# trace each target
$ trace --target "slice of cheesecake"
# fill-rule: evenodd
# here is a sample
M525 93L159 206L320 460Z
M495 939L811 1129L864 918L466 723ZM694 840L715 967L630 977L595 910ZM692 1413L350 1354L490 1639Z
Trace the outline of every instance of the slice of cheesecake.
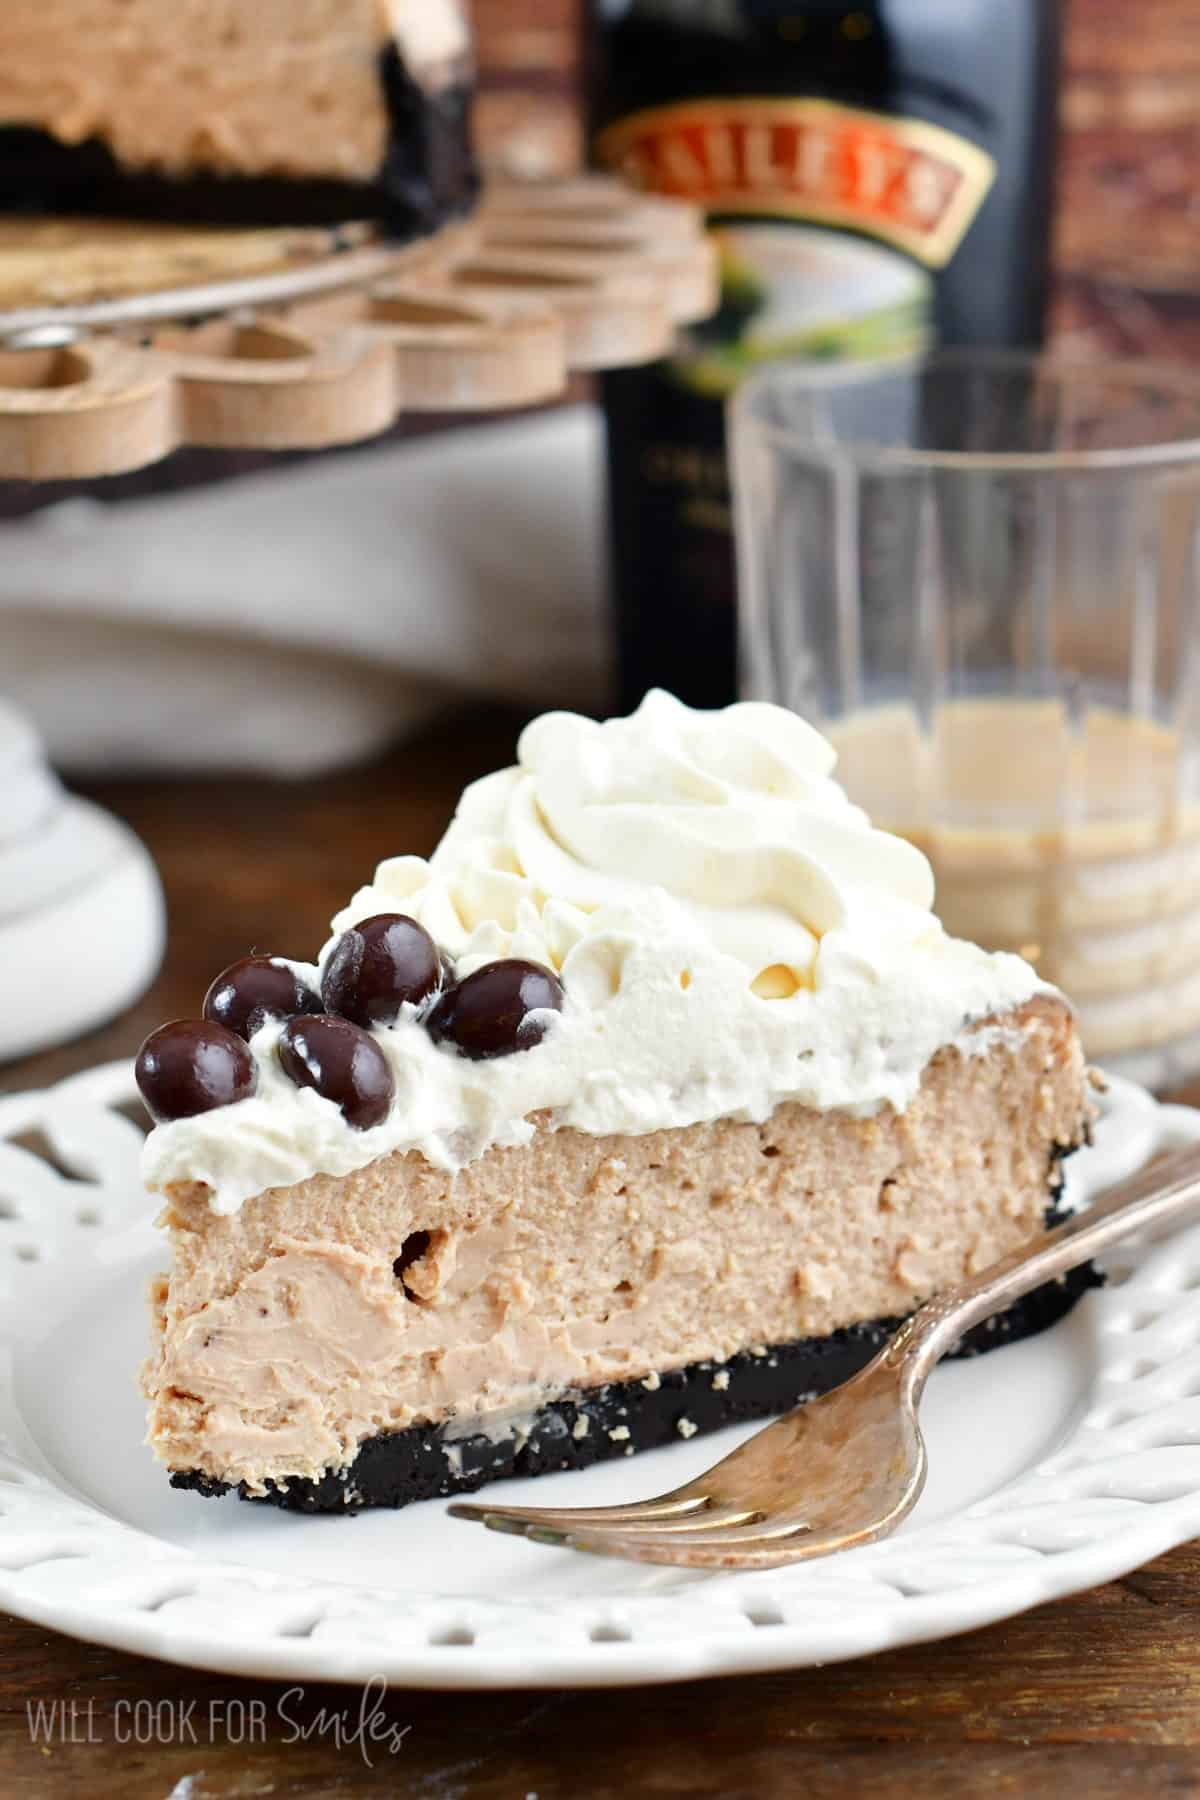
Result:
M1069 1007L1021 961L947 938L932 915L929 865L909 844L875 831L835 784L827 744L792 714L755 704L704 715L654 693L631 718L604 724L551 714L524 732L518 765L472 786L432 860L393 859L339 916L318 964L252 957L216 978L200 1020L165 1027L143 1046L138 1077L158 1124L147 1143L147 1179L164 1197L174 1265L153 1291L155 1349L144 1371L152 1445L176 1484L334 1511L467 1490L502 1475L575 1467L785 1407L846 1377L914 1305L1035 1235L1056 1205L1062 1156L1087 1136L1084 1064ZM1002 1343L1059 1317L1089 1277L1035 1295L976 1335L968 1349Z
M379 220L397 238L425 232L468 208L477 187L468 126L472 76L469 32L460 0L237 0L6 0L0 11L0 211L162 218L228 224L334 224L357 219Z

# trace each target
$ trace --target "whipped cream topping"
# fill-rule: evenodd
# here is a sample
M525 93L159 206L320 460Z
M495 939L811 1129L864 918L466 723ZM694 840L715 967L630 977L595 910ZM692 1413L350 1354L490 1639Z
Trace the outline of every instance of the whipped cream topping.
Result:
M949 938L931 912L934 883L927 859L907 842L876 830L833 780L834 750L793 713L759 702L699 713L656 691L630 717L601 724L563 712L538 718L521 736L517 765L471 785L434 856L391 858L333 921L334 936L371 914L401 911L421 921L464 974L498 957L528 957L560 972L567 1002L535 1049L476 1063L434 1044L411 1008L375 1033L394 1071L397 1098L388 1119L366 1133L350 1129L334 1104L286 1079L274 1054L281 1027L268 1023L251 1043L260 1067L259 1092L234 1106L157 1127L147 1140L146 1175L154 1188L184 1179L207 1182L217 1211L233 1211L250 1194L322 1173L345 1174L393 1150L417 1150L438 1168L457 1170L492 1146L524 1144L538 1126L632 1135L722 1117L763 1121L781 1101L864 1112L908 1105L928 1059L947 1042L982 1051L989 1039L971 1028L1046 989L1026 962ZM320 967L295 966L312 981Z

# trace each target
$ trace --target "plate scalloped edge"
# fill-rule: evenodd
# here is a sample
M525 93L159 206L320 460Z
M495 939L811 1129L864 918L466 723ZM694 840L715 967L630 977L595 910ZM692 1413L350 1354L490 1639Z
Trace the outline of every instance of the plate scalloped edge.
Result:
M133 1099L131 1067L123 1062L87 1071L44 1091L0 1096L0 1606L25 1619L123 1650L232 1674L348 1682L380 1675L394 1685L445 1688L617 1685L815 1665L972 1629L1117 1577L1200 1533L1200 1225L1153 1245L1127 1248L1107 1264L1108 1284L1079 1303L1093 1309L1097 1351L1084 1404L1051 1454L971 1507L890 1540L823 1562L753 1575L674 1576L618 1601L595 1594L532 1600L388 1594L224 1562L133 1528L78 1494L41 1454L15 1404L12 1369L24 1339L45 1329L84 1288L155 1240L137 1170L142 1131L118 1110ZM1093 1145L1068 1164L1068 1198L1077 1206L1161 1152L1200 1140L1200 1111L1159 1104L1131 1083L1111 1082Z

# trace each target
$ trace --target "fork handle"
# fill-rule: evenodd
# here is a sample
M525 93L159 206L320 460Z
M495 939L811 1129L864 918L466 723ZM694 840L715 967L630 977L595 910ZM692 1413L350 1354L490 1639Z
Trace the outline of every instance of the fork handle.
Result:
M1154 1164L1108 1191L1097 1203L995 1263L970 1280L934 1298L916 1312L889 1346L888 1358L910 1360L918 1384L968 1330L1031 1291L1099 1255L1135 1233L1174 1222L1200 1206L1200 1147L1199 1143Z

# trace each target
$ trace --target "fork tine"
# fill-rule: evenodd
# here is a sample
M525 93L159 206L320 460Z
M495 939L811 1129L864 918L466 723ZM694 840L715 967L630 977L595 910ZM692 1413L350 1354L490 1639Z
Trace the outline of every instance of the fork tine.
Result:
M780 1567L815 1558L845 1547L841 1541L825 1540L799 1549L791 1539L764 1539L735 1548L704 1545L693 1540L667 1539L639 1539L628 1542L579 1537L564 1541L564 1545L575 1551L657 1566L713 1571L730 1568L741 1571Z
M912 1508L924 1482L926 1459L915 1410L921 1386L903 1356L884 1351L846 1384L798 1406L681 1487L638 1504L599 1508L551 1508L457 1503L450 1514L547 1544L646 1563L698 1569L767 1568L808 1560L886 1536ZM911 1332L892 1341L902 1354L914 1341ZM941 1330L944 1312L929 1315Z
M856 1543L869 1541L876 1533L858 1534L845 1538L819 1534L805 1541L803 1528L792 1527L788 1533L749 1533L732 1543L719 1537L637 1534L626 1532L575 1532L528 1525L522 1532L530 1541L591 1554L666 1566L718 1569L732 1565L740 1570L781 1566L826 1555Z
M717 1535L723 1528L748 1527L765 1520L766 1516L760 1509L729 1504L678 1517L658 1518L615 1523L611 1526L597 1522L582 1527L590 1534L609 1536L687 1536L708 1539ZM569 1519L566 1528L571 1529L576 1521Z
M916 1495L911 1493L889 1514L867 1525L845 1532L818 1530L799 1520L761 1515L753 1522L715 1520L711 1529L705 1530L700 1519L690 1532L619 1527L608 1530L595 1527L573 1528L569 1522L549 1528L528 1520L523 1528L510 1522L506 1529L520 1529L532 1541L603 1555L674 1566L764 1568L812 1559L886 1536L910 1510Z
M668 1494L647 1501L606 1507L561 1509L513 1507L473 1502L453 1502L448 1510L451 1516L484 1523L493 1518L507 1518L517 1524L528 1522L547 1525L605 1526L655 1522L659 1520L691 1515L707 1509L710 1504L707 1496Z
M581 1534L593 1539L603 1538L621 1544L651 1540L661 1542L668 1538L676 1538L695 1545L734 1548L767 1540L788 1539L812 1534L812 1526L802 1521L772 1518L762 1513L743 1510L734 1513L731 1508L730 1517L716 1520L710 1530L698 1523L688 1532L647 1528L605 1530L593 1527L584 1528Z
M668 1515L640 1513L634 1508L575 1510L507 1508L456 1504L449 1509L452 1515L483 1523L491 1528L529 1535L536 1532L559 1536L580 1531L608 1536L643 1535L709 1535L724 1526L750 1525L764 1518L760 1511L743 1506L727 1505L709 1507L692 1505L687 1511Z

